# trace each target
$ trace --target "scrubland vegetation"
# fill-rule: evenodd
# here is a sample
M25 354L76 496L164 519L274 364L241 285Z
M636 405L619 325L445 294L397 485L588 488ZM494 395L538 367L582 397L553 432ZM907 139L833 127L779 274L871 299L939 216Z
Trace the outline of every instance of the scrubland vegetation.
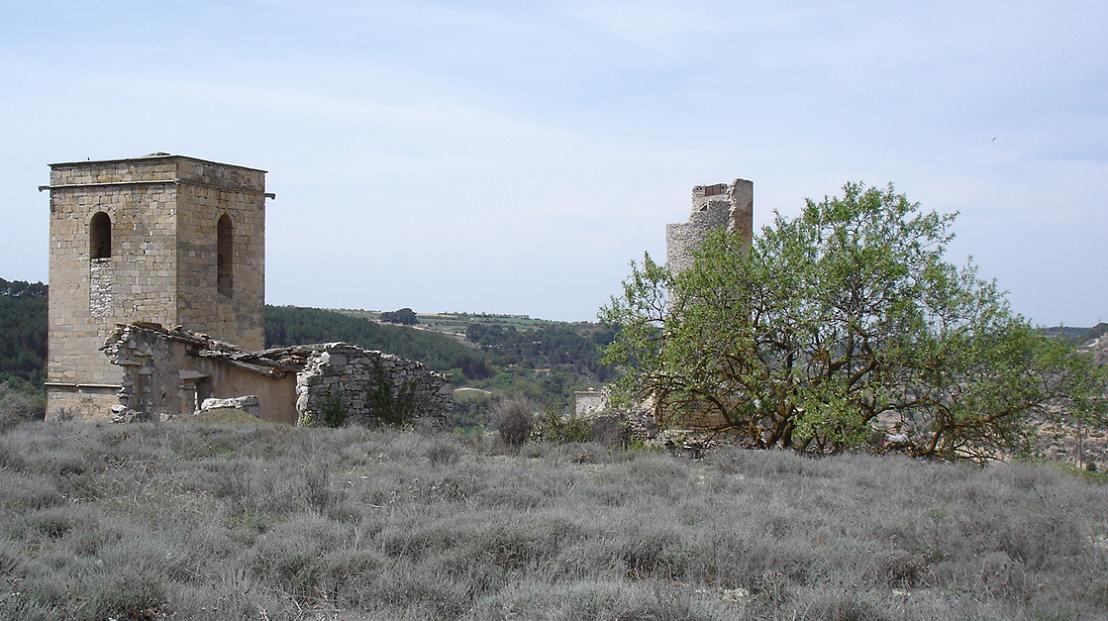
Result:
M611 452L592 444L525 444L517 454L489 435L466 438L359 429L230 428L179 424L123 426L30 422L0 435L0 619L556 619L575 620L858 619L1104 619L1108 611L1108 488L1047 466L951 464L851 455L812 459L781 451L721 451L696 461L645 451Z

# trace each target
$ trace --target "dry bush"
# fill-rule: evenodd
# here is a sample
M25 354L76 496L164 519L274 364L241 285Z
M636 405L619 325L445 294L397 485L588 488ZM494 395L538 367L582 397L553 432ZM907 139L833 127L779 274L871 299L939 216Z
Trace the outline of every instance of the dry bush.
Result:
M22 423L43 420L45 415L45 406L44 397L11 387L6 383L0 381L0 433L9 430Z
M432 464L439 465L455 465L461 458L463 449L457 440L451 438L441 437L435 439L426 451L426 456Z
M502 398L493 405L491 415L499 436L508 447L517 448L523 445L529 437L534 427L534 406L527 400L520 397Z

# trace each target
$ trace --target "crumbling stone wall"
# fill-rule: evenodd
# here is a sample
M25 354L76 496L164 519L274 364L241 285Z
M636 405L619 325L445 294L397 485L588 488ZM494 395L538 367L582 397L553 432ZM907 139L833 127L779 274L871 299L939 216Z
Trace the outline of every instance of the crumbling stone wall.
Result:
M691 212L686 223L668 224L666 228L667 254L667 266L675 274L692 267L695 252L714 230L725 229L741 238L748 247L752 243L753 227L753 183L747 180L737 179L732 183L693 187Z
M134 412L130 418L137 420L162 420L191 415L209 398L231 398L249 395L258 397L260 418L272 422L293 424L297 421L295 383L296 373L301 367L296 356L283 355L286 350L272 350L265 352L243 352L233 346L198 333L169 329L156 324L132 324L117 327L103 347L104 353L117 370L122 370L119 389L114 403Z
M588 417L598 415L604 412L608 406L608 391L606 388L599 391L590 389L586 391L575 391L574 395L575 401L574 408L574 412L577 417Z
M364 424L408 422L422 429L449 427L452 421L452 386L445 375L430 370L421 363L341 343L317 345L297 377L297 409L300 415L299 424L321 422L329 400L338 403L349 422Z
M200 333L148 323L119 325L101 348L121 378L119 390L107 408L129 410L128 419L162 420L194 414L206 399L256 396L262 420L291 424L328 424L328 408L338 407L342 413L342 422L353 424L399 423L408 422L421 429L448 427L452 421L452 387L445 375L432 371L420 363L342 343L303 345L250 352Z

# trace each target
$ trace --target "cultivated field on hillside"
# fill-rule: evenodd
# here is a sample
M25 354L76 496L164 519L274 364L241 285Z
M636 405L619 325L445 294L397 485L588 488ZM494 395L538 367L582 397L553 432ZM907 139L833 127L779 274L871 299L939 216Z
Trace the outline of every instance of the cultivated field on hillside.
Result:
M122 426L38 423L0 435L0 619L408 619L521 620L912 619L1108 619L1108 487L1046 466L1001 465L982 470L969 466L852 456L815 460L777 452L724 451L697 461L640 451L609 453L597 445L530 445L510 456L490 440L351 429L237 428L179 424Z

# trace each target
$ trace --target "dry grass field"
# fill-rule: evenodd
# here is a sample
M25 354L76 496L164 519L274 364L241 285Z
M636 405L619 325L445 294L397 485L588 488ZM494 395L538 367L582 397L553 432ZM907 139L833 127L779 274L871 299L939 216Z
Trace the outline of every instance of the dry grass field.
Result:
M222 619L699 620L748 619L801 620L1091 620L1108 618L1108 487L1047 466L1000 465L989 468L854 456L815 460L777 452L721 452L697 461L642 451L609 452L596 445L528 445L512 456L488 438L425 437L399 432L187 425L124 425L23 424L0 436L0 619Z

